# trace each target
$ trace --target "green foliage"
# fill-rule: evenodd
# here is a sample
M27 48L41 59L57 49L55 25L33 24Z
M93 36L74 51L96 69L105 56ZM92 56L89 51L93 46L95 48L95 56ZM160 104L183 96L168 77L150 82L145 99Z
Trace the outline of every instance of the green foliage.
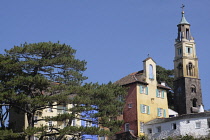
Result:
M26 114L29 127L24 130L17 130L29 138L36 134L42 139L46 136L50 136L54 135L58 139L62 139L66 134L73 135L82 132L88 134L107 135L111 135L118 131L123 121L117 121L116 118L122 110L124 103L116 99L120 95L124 97L126 93L125 89L117 85L111 83L99 85L98 83L82 83L87 77L83 76L83 73L86 69L86 63L83 59L82 61L75 58L76 50L72 49L69 45L49 42L43 42L30 44L25 43L20 46L16 46L9 50L5 50L6 54L0 56L0 101L2 105L9 105L11 110L21 114ZM46 126L34 127L34 117L36 112L50 107L55 108L59 105L64 105L71 104L73 107L68 110L66 114L61 114L54 117L44 117L38 121L61 121L66 120L67 124L65 128L61 129L53 126L49 129L53 130L49 132ZM82 127L72 127L71 123L73 119L82 119L80 117L93 118L93 123L99 123L101 127L106 127L113 131L98 130L100 128L88 127L90 128ZM9 126L13 129L12 125Z
M174 73L174 70L168 70L158 65L156 66L157 80L159 82L164 81L167 85L169 87L172 89L173 89Z
M15 133L11 130L9 130L3 129L5 130L0 130L0 139L3 140L16 140L20 139L24 137L24 134L22 133Z

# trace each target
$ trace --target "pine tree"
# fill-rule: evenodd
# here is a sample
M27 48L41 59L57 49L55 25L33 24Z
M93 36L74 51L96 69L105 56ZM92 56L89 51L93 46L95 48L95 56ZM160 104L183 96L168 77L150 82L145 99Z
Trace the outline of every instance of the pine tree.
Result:
M18 130L18 135L13 136L24 136L31 140L33 140L35 134L41 139L47 136L54 136L57 140L61 140L67 135L77 135L81 133L85 134L100 135L111 135L118 131L122 123L121 121L111 120L110 119L118 116L124 103L116 99L120 95L124 96L126 93L122 87L111 83L99 85L98 83L83 83L87 77L83 76L83 73L86 69L86 62L75 58L76 51L68 45L48 42L28 44L26 43L20 46L16 46L9 50L5 50L6 54L0 55L0 91L1 89L0 99L1 105L5 106L9 105L10 109L20 114L27 114L28 129ZM52 108L56 109L58 105L67 105L71 103L72 107L65 113L52 117L45 117L40 120L36 120L33 118L38 111L48 108ZM81 113L85 116L89 116L96 120L92 123L99 123L102 127L106 127L113 131L105 131L95 127L79 127L71 126L72 120L82 118ZM55 126L51 126L50 130L45 126L35 127L34 125L35 121L41 121L41 120L50 121L67 121L66 127L60 129ZM13 131L6 131L11 133ZM11 123L10 127L13 128Z

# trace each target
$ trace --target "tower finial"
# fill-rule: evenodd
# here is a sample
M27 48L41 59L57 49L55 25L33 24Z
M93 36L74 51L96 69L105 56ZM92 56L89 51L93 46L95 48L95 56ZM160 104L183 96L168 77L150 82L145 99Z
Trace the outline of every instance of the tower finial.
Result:
M182 12L184 12L184 9L185 5L183 3L181 7L182 8Z

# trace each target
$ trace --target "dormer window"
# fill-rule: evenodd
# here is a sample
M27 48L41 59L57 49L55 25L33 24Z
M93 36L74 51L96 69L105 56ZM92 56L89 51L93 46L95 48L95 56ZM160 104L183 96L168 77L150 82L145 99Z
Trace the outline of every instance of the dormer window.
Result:
M153 67L150 63L149 68L149 79L154 79L154 76Z

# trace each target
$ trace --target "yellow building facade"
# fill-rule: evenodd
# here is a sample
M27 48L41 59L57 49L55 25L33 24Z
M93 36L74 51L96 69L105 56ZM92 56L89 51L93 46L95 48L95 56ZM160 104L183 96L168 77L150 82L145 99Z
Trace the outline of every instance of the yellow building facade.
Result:
M128 87L128 94L125 98L125 102L126 102L124 109L123 114L124 125L123 125L121 133L130 132L135 136L139 136L144 135L143 127L145 123L152 120L156 118L159 118L168 117L168 107L167 94L167 90L171 89L163 84L165 83L158 83L156 77L156 64L154 60L150 57L143 61L143 70L136 72L130 74L117 81L116 82L116 83L126 87Z

